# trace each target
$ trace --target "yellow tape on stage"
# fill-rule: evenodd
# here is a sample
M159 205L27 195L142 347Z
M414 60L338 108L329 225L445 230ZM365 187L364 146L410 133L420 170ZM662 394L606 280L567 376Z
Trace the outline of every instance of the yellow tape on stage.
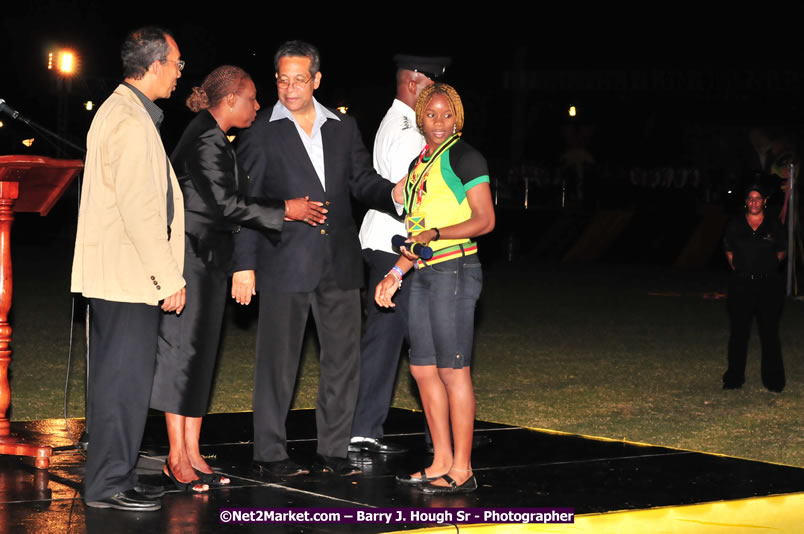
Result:
M804 532L804 493L792 494L681 506L665 507L633 511L623 511L575 516L575 524L511 524L449 525L403 532L497 534L536 532L540 533L629 534L758 534L766 532L776 534L799 534Z

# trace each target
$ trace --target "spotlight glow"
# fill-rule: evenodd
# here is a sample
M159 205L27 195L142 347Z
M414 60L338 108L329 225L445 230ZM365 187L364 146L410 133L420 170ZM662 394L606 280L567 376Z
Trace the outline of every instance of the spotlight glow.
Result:
M60 53L59 64L59 71L63 74L72 74L74 70L74 54L69 51L64 51Z

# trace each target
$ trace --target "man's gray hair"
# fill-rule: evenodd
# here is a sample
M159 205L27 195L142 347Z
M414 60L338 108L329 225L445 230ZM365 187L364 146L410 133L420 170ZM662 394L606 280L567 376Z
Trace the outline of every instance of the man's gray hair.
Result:
M148 26L133 31L127 36L122 46L121 53L123 68L123 74L124 78L142 79L152 63L156 61L165 61L170 51L170 47L165 36L170 34L163 29L153 26Z

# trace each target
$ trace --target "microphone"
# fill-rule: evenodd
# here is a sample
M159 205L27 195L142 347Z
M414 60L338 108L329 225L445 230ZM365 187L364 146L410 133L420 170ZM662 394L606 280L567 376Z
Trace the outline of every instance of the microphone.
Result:
M12 118L16 119L19 117L20 113L14 109L9 106L4 99L0 98L0 111L4 112L11 116Z
M412 253L427 261L433 257L433 250L429 247L422 244L414 242L410 243L406 243L407 238L401 235L394 235L392 238L392 246L396 248L403 246L407 247Z

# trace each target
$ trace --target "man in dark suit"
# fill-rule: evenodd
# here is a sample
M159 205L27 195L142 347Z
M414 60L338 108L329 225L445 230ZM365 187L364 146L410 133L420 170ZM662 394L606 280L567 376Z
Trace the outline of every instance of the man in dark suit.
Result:
M301 225L287 228L276 245L258 233L244 229L236 236L233 297L245 303L257 289L261 290L254 392L254 469L277 476L301 475L308 471L290 460L286 448L285 422L294 390L306 321L312 308L321 347L319 389L316 414L318 444L315 465L321 469L345 476L361 473L346 458L359 382L361 313L359 291L363 281L361 250L352 214L351 195L372 208L393 212L392 183L376 175L354 119L336 114L320 105L312 95L321 82L320 57L316 47L296 40L283 44L275 55L278 101L272 109L261 112L251 128L241 136L238 156L250 176L250 196L281 198L306 197L323 202L328 210L326 222L316 227Z

